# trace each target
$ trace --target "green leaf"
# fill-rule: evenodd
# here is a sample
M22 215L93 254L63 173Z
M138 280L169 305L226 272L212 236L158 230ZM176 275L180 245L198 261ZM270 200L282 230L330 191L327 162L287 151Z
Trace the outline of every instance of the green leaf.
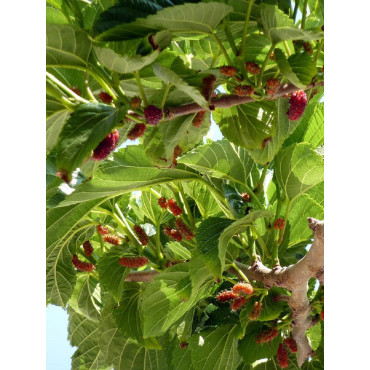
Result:
M246 37L245 60L248 61L253 61L262 64L264 61L269 50L271 46L271 41L267 37L263 35L254 34Z
M100 283L103 288L109 292L116 301L116 302L120 301L123 291L125 280L130 270L122 266L118 263L119 258L122 256L125 250L124 246L120 245L121 246L114 246L100 258L99 259L97 265L97 270L99 274Z
M307 129L302 140L303 142L307 142L311 144L313 148L317 148L324 143L324 103L320 104L317 104L314 109L312 116L310 118Z
M165 361L163 351L154 350L150 350L135 343L131 340L124 337L116 324L113 313L114 308L112 302L107 302L102 311L100 329L100 339L99 343L101 349L104 354L107 363L112 364L115 370L148 370L165 368Z
M224 139L213 143L199 146L195 148L190 152L178 159L178 163L183 163L205 175L222 179L230 180L240 184L245 185L254 164L247 151L243 148L237 146Z
M196 242L197 250L202 257L205 264L212 273L215 278L221 278L224 262L220 257L219 245L219 239L221 235L226 228L233 223L233 220L212 217L205 220L198 226L197 233L197 237ZM226 250L221 254L224 260L225 256Z
M232 237L236 234L241 232L245 230L250 226L254 224L257 219L262 218L270 218L274 216L273 212L266 210L261 210L259 211L254 211L240 219L231 223L228 227L223 230L219 237L218 244L218 256L221 263L221 271L223 271L225 264L225 258L227 247ZM199 236L196 240L198 241Z
M46 153L48 154L54 147L57 143L59 139L59 135L62 130L65 123L69 118L71 111L65 109L57 111L53 114L48 117L46 123Z
M189 263L190 276L192 287L192 291L194 292L198 291L202 287L212 284L214 280L213 276L208 268L204 263L203 259L199 252L195 250L192 253L192 257Z
M153 67L153 72L154 70L155 75L167 84L173 85L178 89L186 94L195 102L206 109L208 109L208 104L201 92L196 89L192 86L188 85L185 81L174 72L168 68L161 65L156 62Z
M170 257L171 259L178 260L190 260L191 256L191 254L189 250L183 246L178 242L174 241L173 241L166 244L165 251Z
M115 126L124 116L126 112L126 108L117 110L106 104L88 103L79 106L64 126L60 134L60 140L56 149L57 153L57 169L63 171L70 179L71 172L81 165L92 153L92 152L98 145L112 130Z
M237 325L223 325L214 330L205 330L194 336L192 336L189 342L189 348L191 352L192 362L195 370L212 369L218 370L231 369L235 369L240 360L240 357L237 350L238 341L236 337Z
M263 326L262 322L250 322L247 327L244 338L239 342L238 349L240 354L243 358L247 364L251 364L260 359L266 358L270 358L275 355L280 341L279 335L275 338L269 343L256 344L256 337L262 332L268 330L268 328Z
M90 199L95 199L103 197L109 198L137 190L145 189L146 187L165 183L172 181L200 179L198 175L189 171L177 169L160 169L153 167L147 158L142 147L134 146L130 146L115 153L114 160L106 163L95 173L94 179L77 187L75 191L61 204L67 205L84 202Z
M133 56L121 55L113 50L109 48L102 48L94 46L95 51L98 59L100 63L109 69L123 74L138 71L147 65L151 64L159 55L159 50L156 50L150 54L143 56L137 55Z
M293 200L298 196L324 180L324 169L323 158L313 150L309 143L297 143L299 144L294 144L285 149L280 151L275 160L275 174L280 186L287 196L289 200Z
M144 320L144 337L159 336L163 334L178 320L193 306L197 303L199 299L204 293L205 287L193 293L189 300L184 302L179 291L184 290L185 286L179 283L190 277L189 271L189 267L187 263L182 263L167 269L155 277L145 290L142 300L142 308ZM191 284L189 279L187 285Z
M171 370L194 370L193 363L192 365L191 351L188 347L184 348L180 348L179 343L181 343L177 340L175 340L172 346L171 359Z
M288 80L290 82L299 88L304 88L311 83L312 79L317 74L317 69L310 56L308 53L293 54L287 60L285 54L281 51L283 50L275 48L274 51L275 59L281 72Z
M322 339L321 324L320 320L318 323L307 331L307 337L310 339L311 345L314 351L316 351L320 344Z
M160 221L160 224L165 223L169 216L168 212L167 212L163 214L163 210L162 209L158 204L158 199L152 192L148 191L143 191L141 197L141 204L142 210L146 217L147 217L151 220L154 225L157 225Z
M79 68L86 69L87 65L87 61L91 52L92 44L87 33L80 29L76 29L69 25L64 25L48 24L46 27L46 44L47 48L46 57L46 63L47 67L53 66L56 67L58 66L68 68Z
M64 15L61 11L50 6L47 6L46 9L46 23L49 24L68 24L68 21Z
M99 321L100 316L101 302L99 280L95 277L88 273L83 273L78 275L76 284L73 292L68 304L79 314L83 315L89 319L95 321Z
M234 144L248 149L263 148L265 139L272 137L275 132L276 118L275 109L275 103L271 101L264 101L262 102L258 102L234 106L229 108L216 109L213 113L213 118L220 128L223 135Z

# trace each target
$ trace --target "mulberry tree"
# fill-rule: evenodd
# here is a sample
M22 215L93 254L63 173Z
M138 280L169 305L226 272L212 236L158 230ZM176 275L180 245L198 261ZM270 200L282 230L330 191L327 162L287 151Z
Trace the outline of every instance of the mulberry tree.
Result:
M323 177L323 120L324 34L323 1L245 0L47 0L46 90L47 94L47 253L47 303L66 308L69 316L68 332L71 345L78 347L72 358L71 369L163 370L264 369L323 369L324 266ZM211 125L222 132L222 139L213 142L208 135Z

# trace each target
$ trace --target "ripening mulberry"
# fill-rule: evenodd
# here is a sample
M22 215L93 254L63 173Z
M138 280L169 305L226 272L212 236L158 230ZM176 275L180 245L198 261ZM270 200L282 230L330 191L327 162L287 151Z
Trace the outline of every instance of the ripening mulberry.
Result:
M289 360L288 353L286 349L282 343L280 343L277 352L277 357L279 364L281 368L287 368L289 365Z
M294 121L300 118L303 114L307 104L307 97L306 93L302 90L296 90L298 91L292 93L290 97L289 102L290 106L288 111L287 112L287 117L288 115L289 120Z
M324 311L322 308L322 311L320 313L321 320L324 321Z
M182 241L182 236L180 232L178 230L169 228L170 227L166 227L165 229L164 227L164 233L170 237L171 238L177 241Z
M147 123L151 125L157 125L160 120L162 119L163 115L163 113L161 109L153 105L149 105L145 108L144 112L145 118Z
M102 92L98 95L99 97L103 103L110 104L112 102L113 98L109 94L105 92Z
M123 257L119 259L119 264L125 267L134 268L136 268L144 266L148 263L148 259L146 257L142 257L138 256L137 257L133 256L129 256L127 257Z
M148 236L145 232L142 227L138 225L134 225L133 229L138 238L140 242L143 246L147 245L149 241L149 237Z
M267 94L271 96L276 94L280 87L280 83L278 79L276 78L272 78L266 81L265 89Z
M142 101L140 97L133 97L130 102L130 106L135 109L140 107Z
M129 132L127 135L127 138L131 140L135 140L135 139L143 136L145 132L146 128L146 124L141 123L137 123Z
M289 349L291 353L296 353L298 350L296 341L292 338L286 338L284 341L284 343Z
M234 88L234 92L239 96L250 96L254 91L253 87L248 85L239 85Z
M282 230L284 228L285 222L284 224L284 219L279 218L275 221L274 225L274 229L277 229Z
M235 299L230 305L232 310L235 311L237 310L245 304L247 300L246 297L242 296Z
M168 207L167 201L165 197L162 197L158 199L158 204L161 208L165 209L169 208Z
M97 228L98 233L103 236L109 234L109 230L105 227L101 225L98 225Z
M254 306L249 316L250 321L251 320L255 320L259 317L262 310L262 304L260 302L256 302L255 301Z
M220 72L224 75L228 77L231 77L235 75L237 71L236 67L232 66L224 66L220 68Z
M257 63L251 62L246 62L245 65L246 68L248 72L249 72L253 75L256 75L260 73L260 68Z
M121 244L121 241L119 237L114 235L105 235L103 238L105 242L109 243L113 245L117 246Z
M83 271L90 272L94 270L95 268L94 264L86 262L81 261L76 254L74 256L73 254L72 262L73 264L78 270Z
M189 240L193 239L195 235L193 233L182 220L178 218L177 220L176 218L175 224L180 233L185 237L185 239Z
M94 150L93 155L93 159L96 160L103 160L108 157L108 156L116 147L119 140L120 135L118 130L114 130L114 131L106 136L99 144Z
M83 243L83 248L86 256L91 256L93 251L94 251L94 248L92 246L90 241L88 240Z
M256 337L256 343L258 344L271 342L274 338L278 336L279 333L277 329L275 328L273 328L269 330L261 333Z
M174 199L169 199L167 203L168 205L168 207L171 213L176 216L181 215L183 212L181 208L179 207Z
M199 127L202 123L203 122L205 117L206 111L201 111L197 113L193 119L192 124L195 127Z
M307 51L307 53L312 55L313 54L313 50L312 45L308 42L303 42L303 47L305 51L306 53Z
M241 196L244 201L244 202L248 203L250 200L250 195L247 193L242 193Z
M225 302L233 300L237 298L239 296L232 291L224 291L220 293L219 293L217 297L217 300L222 303Z
M240 282L242 283L238 283L233 286L233 291L235 294L239 294L241 293L246 295L250 295L253 294L254 290L252 285L248 283Z
M186 342L180 342L179 346L180 346L181 349L187 348L188 347L188 343Z

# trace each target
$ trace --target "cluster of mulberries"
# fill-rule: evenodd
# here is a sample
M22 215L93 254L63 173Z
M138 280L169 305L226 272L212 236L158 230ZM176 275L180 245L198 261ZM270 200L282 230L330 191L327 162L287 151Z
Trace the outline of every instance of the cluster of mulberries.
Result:
M255 301L254 306L249 316L250 321L251 320L255 320L259 317L262 310L262 304L260 302L256 302Z
M281 368L287 368L289 365L289 360L288 353L285 347L282 343L280 343L277 350L277 356L278 362Z
M239 294L245 295L249 295L253 294L254 290L253 286L251 284L243 282L242 282L234 285L232 291L236 294L241 295Z
M206 111L199 111L195 116L192 121L192 125L195 127L197 127L201 126L202 122L203 122L205 117Z
M125 267L134 268L136 268L144 266L148 263L148 259L146 257L134 256L127 256L119 259L119 264Z
M108 157L108 156L116 147L119 140L120 135L118 130L114 130L114 131L106 136L99 144L94 150L93 155L93 159L98 160L103 160Z
M164 233L171 238L177 241L182 241L182 236L180 232L178 230L169 228L170 227L165 227L164 229Z
M284 219L279 218L275 221L274 225L274 229L277 229L282 230L284 228L285 222L284 224Z
M248 85L239 85L234 88L234 92L239 96L250 96L254 91L253 87Z
M140 97L133 97L130 102L130 106L135 109L139 108L141 104L142 101Z
M298 91L292 93L290 97L289 102L290 106L287 112L287 116L291 121L298 120L303 114L307 104L307 97L306 93L302 90L296 90Z
M274 338L278 336L279 332L276 328L273 328L261 333L256 337L256 343L259 344L263 343L267 343L271 342Z
M251 62L247 62L246 61L245 66L248 72L252 74L252 75L256 75L260 73L260 68L257 63Z
M177 204L175 200L171 198L171 199L168 200L167 205L168 203L168 208L173 215L176 216L180 215L184 212L183 211Z
M241 196L244 202L248 203L250 200L250 195L247 193L242 193Z
M108 234L103 236L104 241L113 245L117 246L121 244L121 240L118 236L114 235L110 235Z
M105 92L102 92L98 95L99 97L103 103L110 104L112 102L113 98L109 94Z
M237 71L236 67L232 66L223 66L220 68L220 72L224 75L228 77L231 77L235 75Z
M183 237L185 237L185 239L189 240L193 239L195 235L194 234L182 220L178 218L178 219L175 220L175 223L176 227Z
M83 243L83 248L86 256L91 256L94 250L94 248L92 246L90 241L88 240Z
M145 232L142 227L138 225L134 225L133 229L138 238L140 242L143 246L147 245L149 241L149 237L148 236Z
M280 87L280 83L278 79L276 78L272 78L266 81L265 89L267 94L271 96L276 94Z
M143 136L145 132L146 128L146 124L142 123L138 123L128 132L127 137L127 138L131 140L135 140L135 139Z
M238 283L234 285L232 290L224 291L218 294L217 299L221 303L230 301L230 306L233 311L237 310L244 305L247 301L246 295L251 295L254 291L253 287L247 283Z
M161 109L153 105L149 105L144 109L144 113L145 117L147 123L151 125L157 125L160 120L162 119L163 115L163 113Z
M91 263L81 261L76 254L74 256L73 254L72 261L73 264L78 270L83 271L90 272L94 270L95 269L95 265Z
M98 233L103 236L109 234L109 230L105 227L101 225L98 225L97 228Z

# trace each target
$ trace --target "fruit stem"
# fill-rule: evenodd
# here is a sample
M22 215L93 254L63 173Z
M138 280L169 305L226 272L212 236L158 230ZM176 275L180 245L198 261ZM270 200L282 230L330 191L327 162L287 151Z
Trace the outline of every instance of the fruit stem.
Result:
M166 86L165 91L164 91L160 105L160 109L163 110L168 94L170 89L172 85L173 84L169 83Z
M124 103L125 104L129 106L130 103L128 98L127 98L120 85L120 81L117 72L112 72L112 86L117 94L119 98L121 98Z
M100 245L103 253L107 252L106 251L104 241L102 236L97 230L96 232L98 236Z
M162 267L164 266L162 266L164 259L163 254L164 252L163 247L160 240L160 230L161 222L165 213L166 212L162 212L157 221L156 228L156 239L157 255L160 263L158 264Z
M178 185L179 192L186 210L188 216L190 221L191 226L193 229L194 230L196 229L195 222L188 202L184 191L181 182L179 182Z
M144 123L145 125L146 121L135 116L130 114L126 114L126 118L128 118L133 121L139 123Z
M218 45L220 48L220 49L224 55L226 60L229 66L230 65L231 67L232 63L231 60L227 52L222 43L216 35L215 35L212 31L211 36Z
M222 279L227 281L233 284L234 286L236 283L236 282L230 278L225 276L222 276Z
M89 72L87 71L86 70L84 77L84 85L85 91L88 96L93 102L97 102L96 98L95 98L90 89L89 85L88 76Z
M238 51L234 40L230 29L229 16L227 16L222 25L224 32L235 56L237 56Z
M324 39L322 39L319 44L316 52L313 58L313 61L316 67L317 60L319 56L322 49L324 43Z
M66 107L71 110L73 110L76 108L76 104L75 104L70 101L61 93L59 89L58 89L48 81L47 80L46 91L47 93L55 98Z
M263 75L267 65L269 59L275 47L275 45L273 42L266 56L262 66L260 72L258 80L257 87L261 87L262 85Z
M242 62L244 61L246 44L247 33L249 25L250 16L251 12L254 2L254 0L250 0L249 3L248 9L246 15L241 44L240 53L239 57Z
M269 164L265 164L263 168L263 170L260 178L257 184L255 190L254 188L254 193L258 196L263 188L263 184L267 173L267 171Z
M232 262L231 265L238 273L242 278L242 279L248 283L250 283L250 282L243 272L242 272L234 262Z
M287 225L287 221L291 206L292 202L290 199L289 202L288 202L284 218L284 225L282 230L281 230L278 242L278 246L279 245L282 243L285 231Z
M304 29L305 27L306 18L307 12L307 8L308 0L304 0L303 6L302 17L301 25L301 29Z
M289 58L290 55L291 57L291 52L288 44L287 41L283 41L283 44L285 48L286 52Z
M264 241L254 225L250 225L253 232L257 237L257 239L266 257L267 256L269 259L271 256L271 255L267 248L267 247Z
M138 71L134 71L133 73L135 77L137 85L138 86L139 92L144 104L144 107L148 106L148 101L144 91L143 87L141 83L140 76Z

